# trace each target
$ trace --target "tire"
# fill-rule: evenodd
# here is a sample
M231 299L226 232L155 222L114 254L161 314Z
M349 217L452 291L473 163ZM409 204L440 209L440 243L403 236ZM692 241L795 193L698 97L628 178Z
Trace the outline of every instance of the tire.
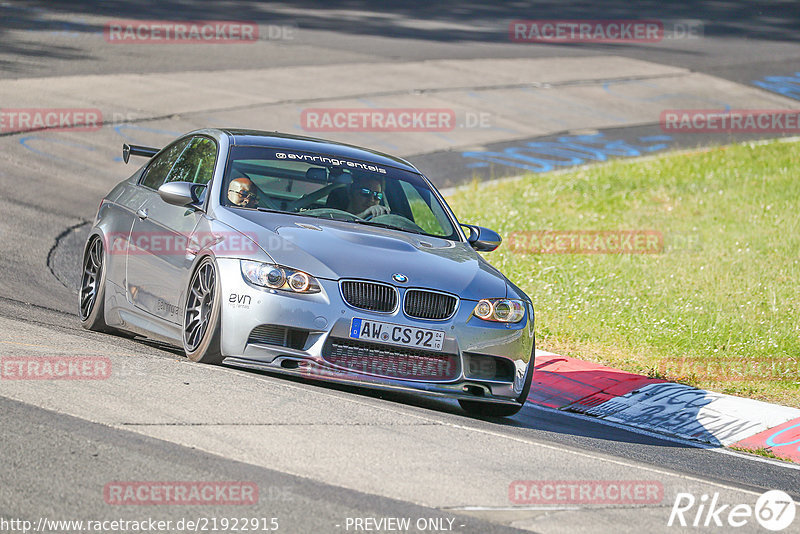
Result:
M529 394L531 386L535 363L534 358L534 350L532 347L531 354L531 358L528 367L525 380L521 394L515 400L519 403L515 405L484 402L473 400L465 400L459 399L459 405L470 415L476 416L499 417L509 417L514 415L521 410Z
M186 356L192 361L209 364L218 364L222 362L223 358L220 347L220 308L220 282L215 263L212 258L206 257L200 261L190 280L187 293L183 324L183 345Z
M78 296L78 314L83 328L93 331L110 333L114 331L106 324L104 314L104 302L106 275L105 260L105 254L102 237L94 235L86 245L82 264L83 270Z

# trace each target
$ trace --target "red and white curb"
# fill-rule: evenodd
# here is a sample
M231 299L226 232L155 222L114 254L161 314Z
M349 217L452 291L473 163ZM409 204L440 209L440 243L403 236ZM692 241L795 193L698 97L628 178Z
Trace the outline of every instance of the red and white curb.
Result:
M555 409L584 414L618 424L718 446L732 446L753 449L768 449L777 456L800 462L800 410L755 400L712 392L622 371L594 363L537 350L534 373L529 402Z

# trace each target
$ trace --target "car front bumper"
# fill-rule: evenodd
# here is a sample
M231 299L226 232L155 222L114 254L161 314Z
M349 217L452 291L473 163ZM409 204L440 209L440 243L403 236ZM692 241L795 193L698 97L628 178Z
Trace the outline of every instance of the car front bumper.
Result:
M472 312L477 302L461 300L452 318L442 321L414 319L406 316L400 308L392 313L377 313L351 307L342 298L338 282L320 279L321 293L299 294L257 287L245 281L241 273L239 259L217 259L221 285L221 347L226 364L378 389L413 392L432 396L517 404L533 362L534 336L533 310L528 304L525 319L515 324L489 322L476 318ZM419 351L394 345L353 341L349 336L352 318L357 318L445 332L441 351ZM422 361L429 362L429 371L422 374L406 372ZM333 349L347 352L347 359L333 359ZM405 287L396 284L402 298ZM447 360L446 365L432 365Z

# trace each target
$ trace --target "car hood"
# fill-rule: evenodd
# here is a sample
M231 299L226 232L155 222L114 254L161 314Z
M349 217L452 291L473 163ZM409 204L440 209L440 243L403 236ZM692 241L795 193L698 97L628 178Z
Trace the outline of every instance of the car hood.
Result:
M454 293L465 299L474 300L507 296L506 278L478 254L466 243L360 224L298 216L240 210L231 211L224 221L250 237L279 264L305 271L317 277L335 280L350 278L381 281L400 287L424 287ZM402 284L391 279L397 273L406 276L408 281Z

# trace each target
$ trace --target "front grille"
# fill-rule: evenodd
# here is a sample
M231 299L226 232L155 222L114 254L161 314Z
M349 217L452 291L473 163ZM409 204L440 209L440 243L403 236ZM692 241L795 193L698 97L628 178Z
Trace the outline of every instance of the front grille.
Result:
M253 343L280 346L299 350L303 350L308 337L308 331L304 330L289 328L284 326L272 325L260 325L253 329L248 338L248 344Z
M455 380L459 375L459 358L453 354L439 353L402 347L395 347L345 339L329 339L323 351L323 358L336 366L364 374L409 380L442 381Z
M342 295L347 304L355 308L379 312L393 312L397 306L398 298L397 290L391 286L372 282L356 281L343 281L341 284Z
M456 297L450 295L434 292L414 289L410 289L405 293L404 308L404 312L407 316L415 318L433 320L442 320L450 318L455 312L458 301Z

